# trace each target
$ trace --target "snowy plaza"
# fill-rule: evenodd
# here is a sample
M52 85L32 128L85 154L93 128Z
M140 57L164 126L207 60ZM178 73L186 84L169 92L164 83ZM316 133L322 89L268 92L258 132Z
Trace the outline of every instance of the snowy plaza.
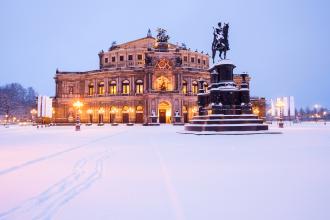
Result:
M76 132L72 126L39 128L28 126L0 127L0 219L129 219L254 219L292 219L306 220L315 219L330 219L330 177L329 173L330 163L330 125L321 123L304 123L302 124L286 124L284 129L278 129L275 124L270 126L270 131L284 132L281 134L233 135L202 135L180 134L184 127L168 125L153 127L119 125L115 127L109 125L101 126L82 126L81 132Z

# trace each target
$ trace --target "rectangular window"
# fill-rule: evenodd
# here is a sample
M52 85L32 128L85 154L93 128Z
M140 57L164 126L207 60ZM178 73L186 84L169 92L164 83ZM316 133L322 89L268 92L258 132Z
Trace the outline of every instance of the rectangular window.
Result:
M112 62L115 62L116 61L116 57L114 55L112 58Z
M142 60L142 55L140 54L138 54L137 57L138 60Z
M184 62L187 62L188 61L188 57L186 56L184 56Z
M131 61L133 60L133 55L128 55L128 60Z
M195 61L194 57L191 57L191 63L194 63Z
M203 60L203 65L206 65L206 60Z
M108 58L105 58L105 63L108 63Z
M200 61L202 60L198 59L197 61L199 65L201 62Z
M124 56L120 56L120 61L124 61Z

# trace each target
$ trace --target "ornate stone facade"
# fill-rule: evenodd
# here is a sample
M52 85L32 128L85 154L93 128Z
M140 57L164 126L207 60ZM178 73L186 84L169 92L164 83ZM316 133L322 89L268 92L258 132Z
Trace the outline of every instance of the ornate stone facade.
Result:
M99 53L100 69L83 72L74 72L56 71L55 79L56 85L56 94L54 98L55 122L60 123L73 122L76 116L77 110L73 107L73 103L78 100L83 103L80 113L81 122L86 123L90 122L95 123L145 123L150 122L149 117L153 114L157 115L160 123L172 123L175 115L180 114L182 122L188 122L197 112L196 100L197 102L198 85L197 81L202 78L209 84L209 55L188 50L184 47L165 42L159 42L148 33L147 37L119 45L113 44L108 51ZM234 75L234 81L240 86L241 79L239 75Z

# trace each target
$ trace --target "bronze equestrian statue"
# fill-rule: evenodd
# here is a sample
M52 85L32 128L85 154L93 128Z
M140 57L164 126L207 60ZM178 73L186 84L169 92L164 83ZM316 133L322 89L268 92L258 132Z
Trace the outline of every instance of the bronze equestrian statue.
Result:
M224 59L226 59L226 55L228 50L230 50L229 46L228 37L229 27L229 23L224 23L224 24L223 28L221 22L219 22L217 28L214 28L213 37L214 35L212 46L212 54L213 64L216 54L216 52L219 51L219 55L220 59ZM224 57L222 58L222 52L224 55Z

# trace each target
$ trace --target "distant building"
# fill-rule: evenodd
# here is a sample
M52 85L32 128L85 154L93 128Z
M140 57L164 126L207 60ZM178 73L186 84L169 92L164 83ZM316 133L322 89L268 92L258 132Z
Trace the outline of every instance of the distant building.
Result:
M74 122L76 111L72 104L79 99L83 104L80 114L81 122L104 123L126 123L130 122L139 123L149 122L149 117L154 114L158 116L159 123L172 123L174 115L178 112L184 122L188 122L197 112L198 79L202 78L206 81L205 86L209 85L209 55L204 53L190 50L185 47L162 41L151 36L150 31L146 37L118 45L114 43L108 51L99 53L99 69L81 72L56 71L55 79L56 87L56 94L54 98L55 122L60 123ZM240 74L234 74L234 81L239 87L242 80Z
M286 97L278 97L275 99L271 99L270 102L270 115L273 117L280 117L281 113L283 117L286 120L294 119L295 117L295 104L294 97L292 96L288 96ZM283 105L283 107L279 107L278 103L282 103Z

